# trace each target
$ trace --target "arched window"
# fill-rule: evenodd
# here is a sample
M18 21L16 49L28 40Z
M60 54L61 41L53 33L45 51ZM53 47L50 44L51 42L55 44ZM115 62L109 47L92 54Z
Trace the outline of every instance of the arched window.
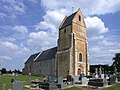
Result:
M79 21L81 21L81 16L79 14Z
M79 53L79 62L82 62L82 53Z

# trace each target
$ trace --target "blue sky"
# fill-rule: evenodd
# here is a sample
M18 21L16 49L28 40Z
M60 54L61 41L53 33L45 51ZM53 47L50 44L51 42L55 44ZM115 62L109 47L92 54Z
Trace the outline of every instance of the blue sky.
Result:
M70 15L72 12L72 6L73 8L74 6L73 11L75 11L79 8L80 8L84 15L87 28L88 47L89 51L89 60L90 64L111 64L112 62L112 56L113 58L115 53L120 52L120 39L119 41L120 35L120 22L119 24L120 16L120 0L74 0L22 0L0 0L0 68L4 67L8 69L22 69L24 65L24 63L31 54L47 49L52 47L57 46L58 30L58 28L65 15Z

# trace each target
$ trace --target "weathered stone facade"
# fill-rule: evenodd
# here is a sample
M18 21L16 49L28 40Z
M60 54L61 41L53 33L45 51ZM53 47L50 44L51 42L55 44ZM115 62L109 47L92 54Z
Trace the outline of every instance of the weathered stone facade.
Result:
M28 73L28 72L26 71L31 70L30 72L34 75L40 75L45 76L47 75L62 76L66 77L68 75L78 75L83 74L87 75L89 70L88 59L87 43L86 30L86 26L84 20L84 18L80 10L79 8L78 11L67 17L65 17L59 28L59 33L58 44L56 52L55 51L53 57L49 58L50 59L41 60L41 58L38 59L40 60L34 60L33 64L31 65L31 61L29 64L25 64L25 68L24 71ZM28 67L30 66L32 66L32 68ZM46 57L49 56L48 54ZM40 54L39 58L41 56Z
M86 24L85 26L84 18L80 10L79 8L79 10L70 16L69 17L65 17L65 19L64 20L59 28L59 32L58 47L57 55L58 65L58 76L77 75L80 75L81 73L87 75L88 71L88 66L87 49L87 45L86 28ZM69 21L72 23L67 23ZM80 62L80 58L82 59Z

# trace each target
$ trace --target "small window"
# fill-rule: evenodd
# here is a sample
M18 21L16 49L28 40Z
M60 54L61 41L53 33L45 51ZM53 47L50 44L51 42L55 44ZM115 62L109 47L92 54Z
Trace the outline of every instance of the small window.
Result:
M79 53L79 62L82 62L82 53Z
M66 33L66 27L64 30L64 33Z
M79 21L81 21L81 16L79 14Z

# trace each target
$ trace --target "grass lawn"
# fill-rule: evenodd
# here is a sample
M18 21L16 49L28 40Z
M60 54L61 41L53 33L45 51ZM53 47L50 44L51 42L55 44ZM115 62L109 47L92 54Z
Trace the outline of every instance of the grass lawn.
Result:
M62 89L65 90L86 90L81 87L72 87L70 88Z
M110 87L108 87L100 89L89 89L81 87L74 87L63 89L64 90L120 90L120 83L115 83L117 84L114 84Z
M110 87L104 88L99 90L120 90L120 83L115 83L117 84L114 84Z
M24 85L29 85L30 83L30 78L29 80L30 77L28 76L23 75L17 76L11 76L7 75L4 75L0 76L0 90L4 89L3 88L3 84L6 83L6 86L7 90L11 87L11 79L12 79L16 78L17 80L24 81ZM38 80L43 80L43 78L41 77L31 76L31 79L31 80L40 79ZM26 90L28 89L23 89Z

